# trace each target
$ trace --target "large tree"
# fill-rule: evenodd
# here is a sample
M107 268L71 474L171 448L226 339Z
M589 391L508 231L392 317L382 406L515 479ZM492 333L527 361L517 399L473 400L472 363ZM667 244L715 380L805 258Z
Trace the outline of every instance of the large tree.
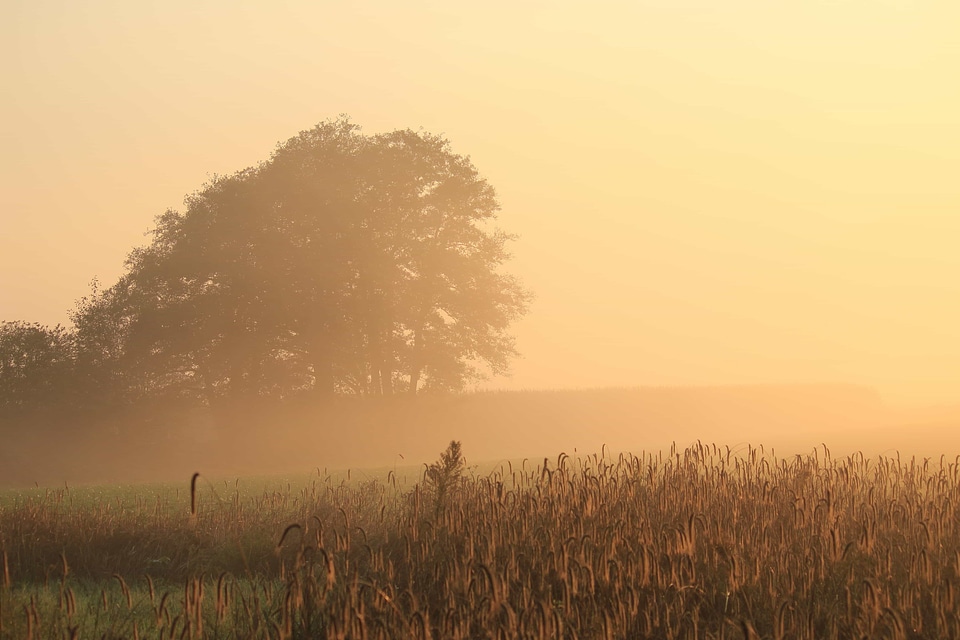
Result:
M457 390L488 371L503 374L516 351L508 326L525 312L530 296L514 278L502 271L511 237L493 226L499 206L493 188L481 177L468 158L454 153L444 137L406 130L368 137L345 118L320 124L279 145L268 161L230 176L216 178L186 200L185 212L169 211L159 217L151 245L130 254L125 275L113 288L99 294L74 321L92 327L113 326L122 337L123 361L144 376L144 384L155 393L199 393L210 399L256 395L284 396L310 390L322 393L347 392L376 395L432 389Z
M49 412L64 408L71 400L66 396L72 371L74 347L71 334L62 326L51 327L35 323L19 322L2 322L0 326L0 418L22 415L39 411Z

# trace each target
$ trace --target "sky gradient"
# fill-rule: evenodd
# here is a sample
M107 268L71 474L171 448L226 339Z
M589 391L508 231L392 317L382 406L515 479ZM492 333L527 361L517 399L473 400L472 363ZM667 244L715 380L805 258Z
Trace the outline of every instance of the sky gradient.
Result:
M0 74L6 88L0 106L0 319L60 323L94 277L110 286L132 247L146 243L154 216L173 208L215 174L228 174L266 159L279 141L345 112L368 133L409 127L444 134L498 190L501 228L520 235L509 267L538 297L516 332L521 353L512 378L492 380L489 386L511 388L842 382L872 385L893 403L960 403L960 37L960 3L937 0L704 0L450 3L444 2L156 2L12 0L0 25Z

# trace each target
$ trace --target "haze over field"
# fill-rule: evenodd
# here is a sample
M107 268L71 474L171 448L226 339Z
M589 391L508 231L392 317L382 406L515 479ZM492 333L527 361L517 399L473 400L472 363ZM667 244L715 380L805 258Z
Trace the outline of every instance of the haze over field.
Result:
M344 112L369 133L409 127L444 134L496 188L502 205L499 225L519 235L509 267L538 298L515 332L522 355L511 378L493 379L488 387L513 389L651 385L667 386L839 382L870 386L893 405L950 404L960 400L960 83L960 4L936 0L758 1L489 2L471 8L461 3L169 2L16 2L0 24L0 66L6 94L0 105L0 209L0 319L60 323L95 275L107 286L117 279L129 249L147 242L154 218L216 174L228 174L266 159L278 141Z

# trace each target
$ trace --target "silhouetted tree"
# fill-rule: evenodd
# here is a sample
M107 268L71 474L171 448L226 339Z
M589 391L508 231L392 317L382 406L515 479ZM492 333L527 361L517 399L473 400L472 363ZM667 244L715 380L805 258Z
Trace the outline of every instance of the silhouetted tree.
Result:
M376 395L432 389L459 390L483 372L504 373L516 349L507 328L525 312L530 296L512 276L501 272L510 236L491 225L499 207L493 190L466 157L455 154L443 137L407 130L367 137L345 118L321 124L281 144L268 162L227 177L218 177L187 199L185 212L169 211L159 217L151 244L130 254L126 273L115 286L90 298L74 319L83 343L105 359L141 373L143 390L202 395L209 400L253 396L284 396L308 390Z
M0 323L0 411L3 417L19 417L32 412L42 411L49 412L62 408L68 400L65 396L73 365L73 346L70 332L60 325L54 327L18 321Z
M150 361L136 358L137 352L131 348L132 327L140 315L131 292L129 279L125 275L111 288L103 290L95 279L92 283L91 293L78 301L70 314L73 327L74 360L76 373L73 383L78 392L85 397L84 408L94 411L117 409L139 403L156 396L160 390L172 386L163 383L176 373L151 372L148 368Z

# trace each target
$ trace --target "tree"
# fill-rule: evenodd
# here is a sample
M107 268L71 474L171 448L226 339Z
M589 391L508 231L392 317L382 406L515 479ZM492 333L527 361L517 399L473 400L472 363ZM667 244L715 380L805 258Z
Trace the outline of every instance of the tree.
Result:
M158 218L151 245L130 253L125 274L115 286L99 294L75 320L78 326L100 315L121 332L123 358L147 375L146 387L195 394L213 403L220 398L289 395L306 391L379 395L428 389L458 390L487 371L502 374L516 353L509 326L526 311L530 296L515 278L501 271L511 237L492 225L499 207L493 188L480 176L468 158L454 153L443 137L407 130L365 137L346 117L320 124L279 145L268 161L230 176L216 178L186 200L185 212L169 211Z
M0 410L4 416L20 416L41 410L47 412L61 408L68 399L64 396L72 369L73 347L71 333L61 326L50 327L36 323L18 322L3 322L0 326Z
M70 314L73 330L75 376L72 384L79 395L84 397L83 407L95 414L134 405L154 396L157 389L150 381L164 379L158 375L150 375L145 362L137 359L135 349L131 349L131 328L138 315L136 305L132 303L130 281L126 276L111 288L103 291L95 278L91 284L91 293L78 301Z

